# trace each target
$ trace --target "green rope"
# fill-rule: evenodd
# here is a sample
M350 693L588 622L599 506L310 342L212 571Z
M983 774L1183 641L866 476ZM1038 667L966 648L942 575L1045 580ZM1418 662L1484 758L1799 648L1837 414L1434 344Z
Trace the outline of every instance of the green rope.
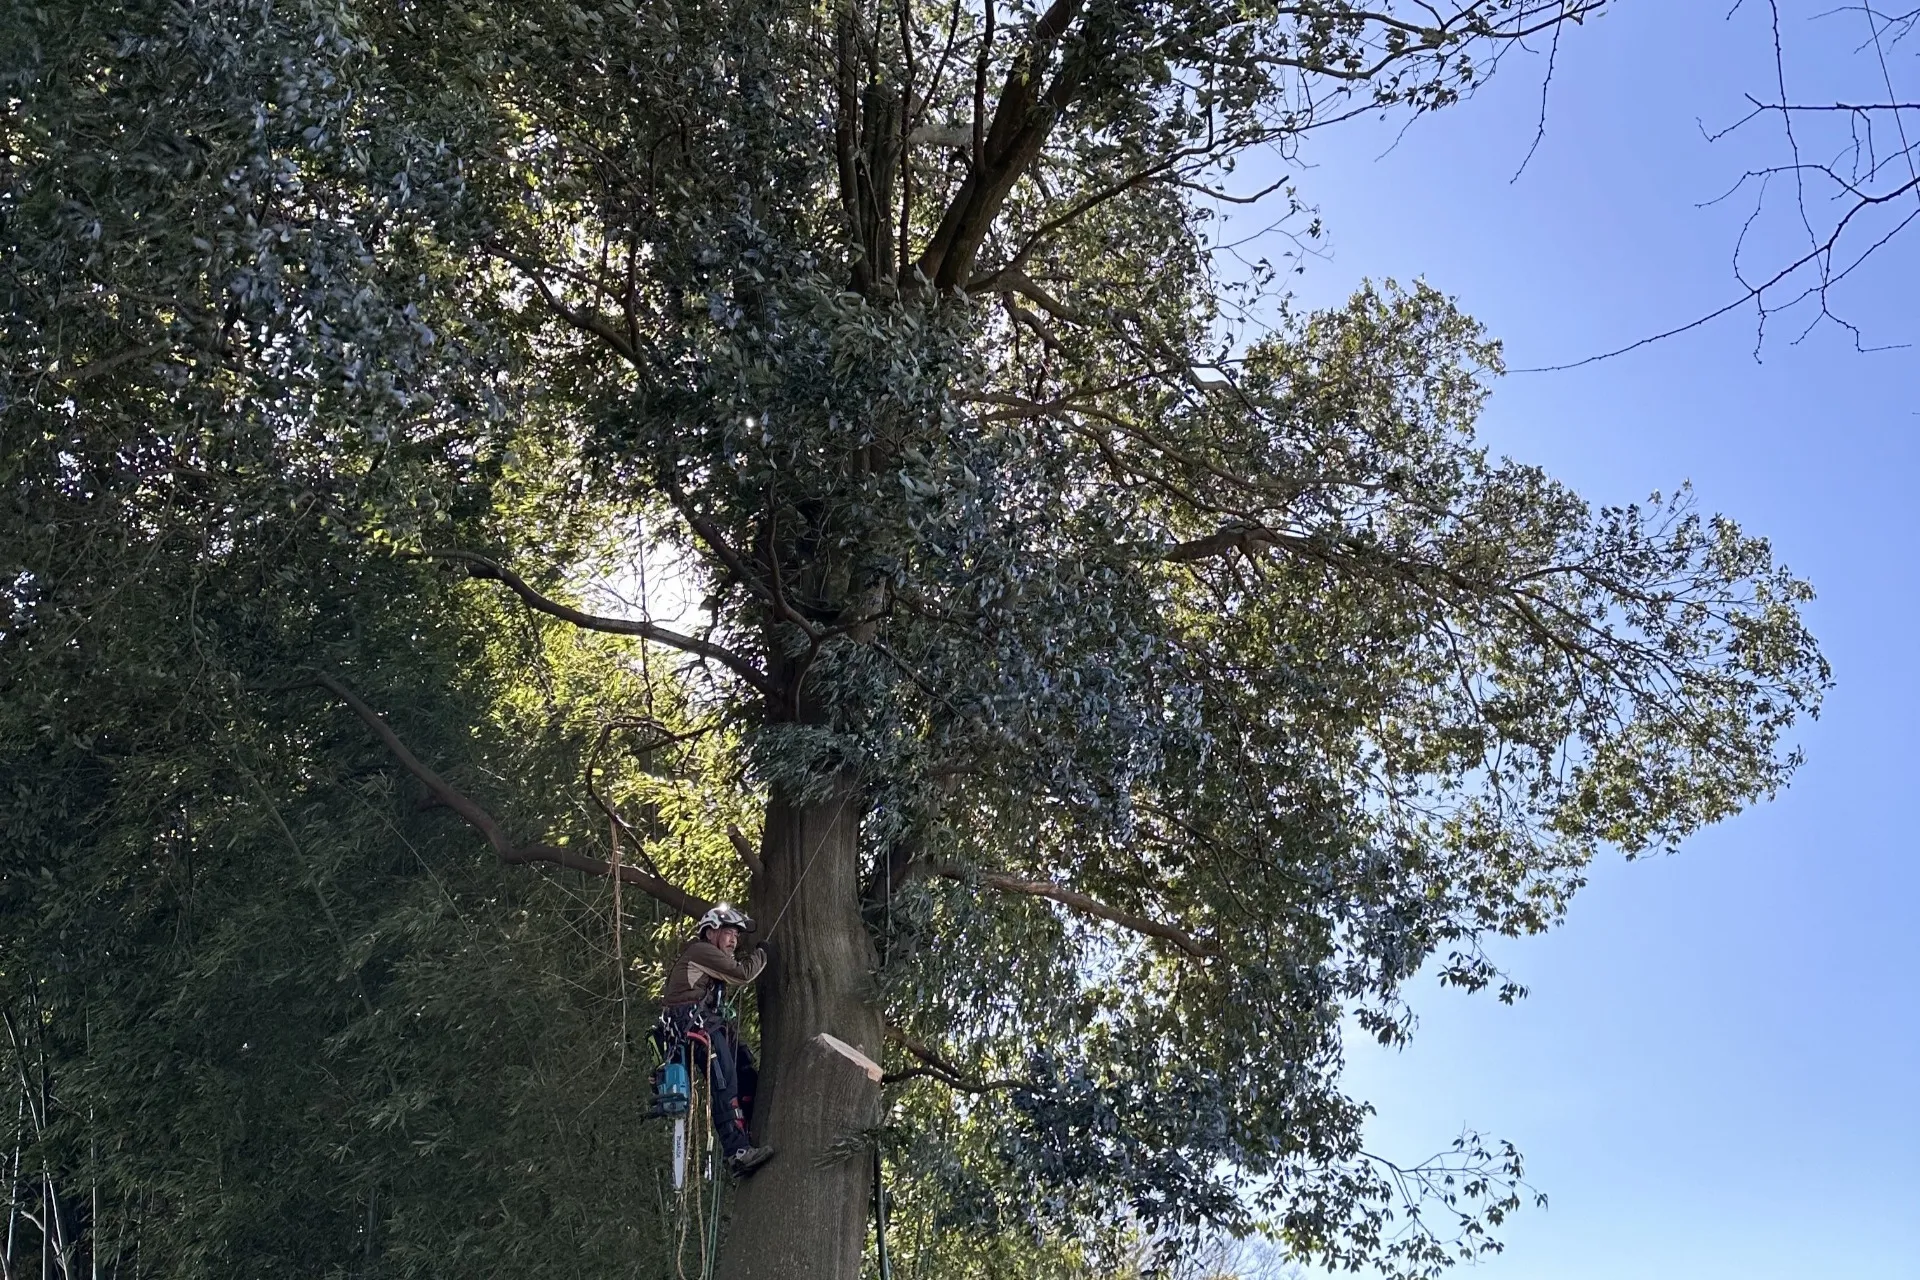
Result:
M710 1165L713 1189L708 1228L709 1239L703 1280L712 1280L717 1262L721 1198L723 1180L720 1175L719 1161L713 1160Z

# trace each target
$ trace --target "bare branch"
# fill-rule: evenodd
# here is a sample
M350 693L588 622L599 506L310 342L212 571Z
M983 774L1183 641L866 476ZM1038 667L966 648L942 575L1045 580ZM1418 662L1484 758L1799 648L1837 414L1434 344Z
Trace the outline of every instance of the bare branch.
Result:
M411 558L442 560L464 564L472 577L502 582L533 609L586 629L615 634L636 636L721 663L763 693L771 692L772 683L750 659L713 643L666 629L643 620L611 618L588 614L553 600L531 587L513 571L484 555L456 549L432 549L406 553Z
M502 256L526 276L540 296L547 309L577 329L603 341L632 366L638 369L645 369L637 348L605 318L569 305L555 293L544 277L542 265L517 254L503 251Z
M942 865L935 870L942 877L965 883L977 882L1001 892L1046 898L1085 914L1109 921L1134 932L1164 940L1196 959L1211 959L1219 954L1212 943L1197 939L1177 927L1113 907L1085 894L1048 880L1027 879L1000 872L986 871L977 872L953 865Z
M887 1038L925 1065L921 1067L887 1074L881 1083L897 1083L924 1076L930 1077L961 1091L978 1094L999 1090L1029 1087L1027 1082L1010 1079L992 1079L982 1080L969 1077L951 1062L926 1045L916 1040L896 1026L889 1024L886 1031Z
M1764 299L1792 276L1811 265L1819 268L1822 278L1798 298L1816 295L1825 296L1825 288L1839 278L1832 271L1832 254L1857 216L1920 189L1920 180L1911 180L1879 195L1863 195L1835 224L1827 237L1816 241L1810 250L1783 267L1763 282L1745 286L1741 296L1692 320L1616 348L1570 362L1517 369L1513 372L1560 372L1611 359L1707 325L1717 319L1751 303L1764 307ZM1868 253L1886 243L1890 235L1877 242ZM1842 273L1849 273L1865 255Z
M751 876L756 879L762 877L764 870L758 851L737 825L729 823L726 829L729 840Z
M1805 306L1812 314L1795 344L1826 322L1848 332L1857 351L1888 349L1864 345L1861 329L1835 309L1839 287L1920 217L1920 210L1899 215L1920 191L1920 167L1903 116L1920 105L1900 98L1888 68L1883 34L1897 26L1910 27L1911 14L1885 16L1869 6L1845 6L1821 15L1862 14L1869 26L1868 40L1854 52L1870 51L1887 97L1882 103L1840 99L1825 104L1796 101L1789 95L1786 51L1780 3L1770 0L1764 5L1772 53L1771 98L1744 95L1751 109L1723 128L1701 131L1707 142L1717 142L1763 118L1776 122L1786 155L1783 162L1747 171L1714 205L1741 191L1754 190L1753 204L1734 243L1731 272L1740 291L1730 301L1639 340L1580 359L1515 372L1560 371L1612 358L1702 327L1734 311L1752 307L1756 322L1754 357L1759 359L1774 318ZM1806 251L1759 279L1745 265L1750 234L1776 215L1775 185L1786 189L1787 212ZM1810 130L1829 122L1845 130L1837 156L1823 163L1808 158L1818 144ZM1896 145L1884 145L1881 134L1891 127ZM1900 180L1893 166L1903 167L1907 178Z
M334 694L367 725L395 759L442 804L451 809L485 838L503 863L513 865L548 863L605 878L616 872L610 863L568 848L544 844L516 845L489 813L420 760L379 715L339 680L321 671L310 682ZM696 919L712 905L682 888L629 864L617 868L619 881L636 886L669 907Z

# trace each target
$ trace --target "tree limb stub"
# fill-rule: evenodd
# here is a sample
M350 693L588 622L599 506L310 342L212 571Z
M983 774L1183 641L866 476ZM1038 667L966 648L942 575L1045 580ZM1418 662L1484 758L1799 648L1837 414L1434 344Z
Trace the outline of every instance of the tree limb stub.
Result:
M641 620L612 618L589 614L551 599L530 586L516 573L488 557L476 553L454 549L431 549L407 554L414 558L440 560L464 564L472 577L502 582L531 608L583 628L613 634L635 636L721 663L763 694L772 691L772 684L753 661L724 647Z
M871 1081L878 1084L883 1076L883 1069L864 1053L840 1039L822 1031L815 1036L815 1040L842 1057L866 1074Z
M962 882L977 882L1000 892L1046 898L1079 912L1112 922L1131 931L1163 940L1196 959L1211 959L1219 954L1217 947L1174 926L1113 907L1088 895L1048 880L1029 879L994 871L972 872L962 867L943 865L936 870L942 877Z
M335 677L320 671L312 682L334 694L367 725L395 759L440 802L481 833L505 865L548 863L604 878L615 873L609 862L567 848L541 843L519 846L510 840L494 817L420 760L378 713ZM633 885L668 906L697 919L712 904L682 888L629 864L618 867L620 882Z

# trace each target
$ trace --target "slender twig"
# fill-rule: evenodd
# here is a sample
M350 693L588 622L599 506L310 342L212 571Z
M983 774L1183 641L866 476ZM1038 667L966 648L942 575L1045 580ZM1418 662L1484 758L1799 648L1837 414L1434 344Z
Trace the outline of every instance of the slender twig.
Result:
M594 770L613 733L623 728L653 728L665 734L665 727L651 720L615 719L603 725L589 754L583 772L583 779L590 798L608 819L610 830L610 843L615 852L614 862L617 866L620 836L624 834L632 839L636 851L645 862L649 873L664 879L663 874L646 851L644 842L619 813L610 800L601 794L594 779Z

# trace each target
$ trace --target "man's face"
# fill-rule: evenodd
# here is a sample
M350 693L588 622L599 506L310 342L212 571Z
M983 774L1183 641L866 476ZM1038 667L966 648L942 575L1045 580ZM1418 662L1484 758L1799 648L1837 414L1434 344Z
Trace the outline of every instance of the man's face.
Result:
M710 931L709 937L712 943L724 952L730 954L734 953L740 940L740 932L735 928L723 926Z

